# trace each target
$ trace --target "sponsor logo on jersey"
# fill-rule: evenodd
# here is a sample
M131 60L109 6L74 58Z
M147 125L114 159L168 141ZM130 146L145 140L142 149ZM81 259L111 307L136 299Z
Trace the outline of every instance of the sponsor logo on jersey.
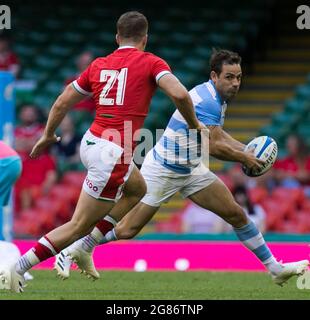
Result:
M88 140L86 140L87 145L95 145L97 143L93 142L92 142Z
M86 181L86 185L92 190L95 192L98 192L99 190L100 189L96 186L94 184L92 181L91 182L87 176L85 180Z

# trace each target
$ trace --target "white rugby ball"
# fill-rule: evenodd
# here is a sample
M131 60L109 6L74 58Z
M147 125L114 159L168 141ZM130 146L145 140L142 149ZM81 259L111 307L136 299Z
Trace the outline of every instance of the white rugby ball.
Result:
M274 139L268 136L260 136L255 138L247 144L244 151L253 150L255 156L259 159L265 161L265 165L262 165L260 169L252 170L244 166L242 168L243 172L247 175L251 177L256 177L262 175L268 171L273 165L277 158L278 150L277 144Z

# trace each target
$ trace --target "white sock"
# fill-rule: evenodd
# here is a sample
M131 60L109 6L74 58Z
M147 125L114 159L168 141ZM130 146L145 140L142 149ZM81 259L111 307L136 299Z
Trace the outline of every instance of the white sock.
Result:
M105 236L100 242L100 244L108 243L109 242L118 240L116 235L115 233L115 229L113 228L112 230L108 232Z
M267 269L268 269L271 274L275 274L279 273L282 269L281 265L272 255L272 257L265 261L263 263Z
M30 249L28 252L19 258L19 259L16 264L16 272L22 275L27 271L37 264L41 262L40 261L33 251L33 249Z
M95 247L96 246L97 246L104 237L100 231L96 226L90 234L75 242L73 245L79 247L83 247L81 248L88 252L92 252Z
M98 244L105 243L105 237L102 233L99 228L95 227L94 228L90 234L77 241L65 251L65 253L69 253L70 251L70 247L72 248L76 247L80 247L84 250L90 253ZM115 226L117 223L112 217L108 216L107 216L102 220L105 220L111 223Z

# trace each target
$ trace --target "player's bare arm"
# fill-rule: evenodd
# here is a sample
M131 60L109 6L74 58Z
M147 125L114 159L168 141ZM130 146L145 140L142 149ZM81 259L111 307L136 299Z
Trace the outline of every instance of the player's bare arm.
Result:
M159 79L158 85L172 100L188 124L190 129L198 129L203 127L198 120L195 113L193 104L190 96L187 90L173 74L166 74Z
M241 151L235 148L232 144L228 143L224 134L222 133L224 132L220 126L208 126L210 137L210 146L209 148L210 154L218 159L226 161L233 161L241 163L248 168L259 168L264 162L256 158L251 152L247 152Z
M58 97L52 107L48 117L47 124L42 137L38 141L33 148L30 154L30 158L35 158L39 156L48 146L59 141L60 141L60 137L56 137L55 131L67 113L73 105L82 100L85 96L79 93L73 88L71 84L65 88L62 94Z
M228 144L229 144L234 148L240 151L243 151L245 149L246 145L235 139L229 134L224 130L222 129L223 138L226 140Z

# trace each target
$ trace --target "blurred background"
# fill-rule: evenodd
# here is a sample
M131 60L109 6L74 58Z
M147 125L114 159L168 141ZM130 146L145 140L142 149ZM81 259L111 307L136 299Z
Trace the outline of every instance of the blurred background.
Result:
M0 31L0 70L11 72L15 78L15 116L13 134L15 148L22 157L23 172L15 187L13 218L13 235L16 239L36 238L70 219L86 174L79 158L79 142L83 134L88 128L94 116L94 102L88 98L76 105L60 126L59 131L63 141L37 160L30 160L28 154L37 139L41 135L50 107L65 85L71 82L96 57L105 55L117 49L115 41L115 25L119 15L128 10L139 10L147 16L150 26L147 50L160 56L168 62L176 76L190 89L194 86L209 79L209 59L213 47L227 49L238 52L242 56L243 80L241 89L236 99L228 106L224 129L237 139L245 143L259 135L269 135L277 141L279 148L278 160L271 171L259 178L248 178L240 171L240 166L211 159L210 167L229 187L237 200L247 211L267 237L277 239L310 239L310 45L309 30L299 30L296 25L298 1L255 0L251 1L193 1L183 4L173 0L166 4L151 0L143 4L129 4L124 1L105 1L101 4L94 0L74 0L60 5L46 1L16 1L9 4L12 16L12 29ZM143 239L235 239L229 226L211 212L202 209L176 195L169 203L165 204L137 238ZM152 101L150 113L145 122L145 127L153 131L165 127L175 108L166 96L158 90Z

